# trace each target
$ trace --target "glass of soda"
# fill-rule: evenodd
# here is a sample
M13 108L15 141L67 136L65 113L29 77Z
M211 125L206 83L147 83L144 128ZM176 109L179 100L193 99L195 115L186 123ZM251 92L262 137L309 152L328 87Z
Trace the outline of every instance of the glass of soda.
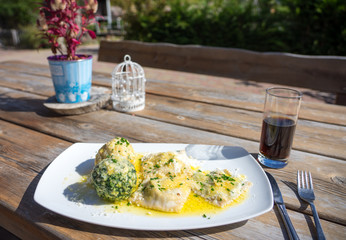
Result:
M279 87L274 87L266 89L266 91L262 128L258 158L259 162L265 166L272 168L283 168L288 164L288 160L292 146L294 136L300 107L302 98L302 93L294 89Z

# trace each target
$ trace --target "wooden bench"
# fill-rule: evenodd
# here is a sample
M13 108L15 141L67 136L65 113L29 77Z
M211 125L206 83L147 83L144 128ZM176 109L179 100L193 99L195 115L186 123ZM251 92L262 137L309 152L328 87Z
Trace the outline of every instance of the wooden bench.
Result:
M210 47L195 45L180 45L164 43L146 43L135 41L121 41L117 42L109 41L101 41L98 60L101 61L119 63L123 61L124 55L129 54L133 60L143 66L181 71L220 76L252 81L272 83L290 86L307 88L336 94L336 104L346 105L346 57L330 56L311 56L285 53L263 52L259 52L230 48Z

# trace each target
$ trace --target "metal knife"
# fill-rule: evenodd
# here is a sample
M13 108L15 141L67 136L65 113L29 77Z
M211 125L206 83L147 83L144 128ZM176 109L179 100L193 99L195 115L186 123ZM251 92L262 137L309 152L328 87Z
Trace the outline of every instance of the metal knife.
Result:
M288 233L290 239L297 240L299 240L299 238L290 219L285 206L284 203L281 193L276 181L272 175L270 173L266 172L265 172L271 184L272 189L274 198L274 202L275 202L279 210L281 216L283 220Z

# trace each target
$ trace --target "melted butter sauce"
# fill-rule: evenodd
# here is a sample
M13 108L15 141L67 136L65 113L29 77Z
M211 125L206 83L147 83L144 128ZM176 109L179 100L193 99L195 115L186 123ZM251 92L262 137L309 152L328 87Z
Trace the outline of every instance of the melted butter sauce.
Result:
M129 204L127 201L118 202L110 205L106 208L106 213L130 213L138 215L145 215L153 217L170 217L193 216L208 216L217 214L224 211L230 207L233 207L241 203L246 200L248 196L247 192L242 194L230 204L222 208L213 205L205 200L201 197L197 196L193 193L190 194L182 209L179 213L172 213L159 211L145 208Z

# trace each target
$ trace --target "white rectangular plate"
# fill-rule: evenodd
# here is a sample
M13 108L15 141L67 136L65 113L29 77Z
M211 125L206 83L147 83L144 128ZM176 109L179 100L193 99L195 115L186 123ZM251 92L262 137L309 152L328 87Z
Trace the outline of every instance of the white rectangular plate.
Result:
M183 230L212 227L229 224L249 219L260 215L271 210L273 206L273 200L271 186L264 172L258 163L247 151L240 147L203 145L169 144L133 143L133 147L136 152L156 152L180 150L186 149L187 155L199 160L206 160L201 162L201 169L228 169L232 171L237 170L239 173L247 175L248 180L254 184L250 189L248 198L242 203L212 216L210 219L199 216L163 217L159 216L155 217L146 215L140 215L132 213L119 213L107 211L111 204L100 200L95 193L81 202L77 201L74 197L74 192L79 190L81 176L91 173L94 163L94 158L98 150L103 144L85 143L76 143L67 149L56 158L49 166L44 173L39 182L34 195L34 200L41 205L50 210L65 216L82 221L105 226L138 230Z

